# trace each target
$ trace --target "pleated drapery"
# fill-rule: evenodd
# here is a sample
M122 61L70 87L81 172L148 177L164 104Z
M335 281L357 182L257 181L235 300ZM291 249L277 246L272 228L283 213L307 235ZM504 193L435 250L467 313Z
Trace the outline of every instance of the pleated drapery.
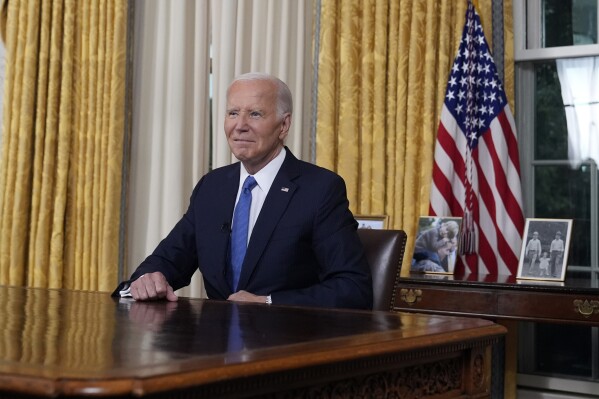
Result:
M0 173L0 284L107 291L113 289L118 273L121 208L123 148L125 143L125 97L127 30L127 0L12 0L4 3L2 13L7 56L7 72L5 84Z
M263 72L272 74L278 77L288 85L292 93L294 105L292 121L286 144L296 155L301 157L309 139L308 115L309 110L308 106L311 71L311 48L310 44L311 30L311 0L216 0L211 3L213 67L213 95L212 118L214 122L212 151L213 167L225 166L236 160L230 151L223 129L226 105L226 89L236 75L248 72Z
M411 255L419 216L428 214L429 195L435 142L441 108L449 73L460 39L467 1L443 0L367 0L359 2L336 0L322 0L320 4L320 24L318 32L318 84L316 130L316 163L339 173L346 180L351 209L356 214L390 216L389 228L405 229L409 237L406 253ZM513 104L513 61L511 1L503 1L505 85L509 100ZM474 2L487 32L491 32L492 14L492 0ZM409 273L410 256L405 256L402 274ZM492 38L486 38L492 47Z
M133 271L154 249L186 211L193 188L198 181L209 169L210 151L210 22L210 0L179 0L175 1L151 1L137 2L135 6L133 106L131 150L131 176L128 195L129 199L126 267L121 278L126 280ZM201 275L197 272L189 286L177 294L196 297L205 296Z
M133 96L134 100L131 158L131 173L127 264L122 277L126 279L166 235L185 212L194 186L202 175L214 168L234 162L223 129L226 104L226 88L235 76L243 72L258 71L272 73L287 82L294 96L294 118L287 144L296 155L301 156L303 145L309 138L309 114L305 105L309 98L311 14L311 0L180 0L176 1L149 1L136 3L135 15L134 82ZM198 297L205 296L200 273L196 272L189 286L177 291L179 295Z

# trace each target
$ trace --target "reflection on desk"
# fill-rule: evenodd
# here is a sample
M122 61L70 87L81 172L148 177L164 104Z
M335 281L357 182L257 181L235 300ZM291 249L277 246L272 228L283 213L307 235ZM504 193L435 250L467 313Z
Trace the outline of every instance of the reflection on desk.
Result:
M43 397L60 397L94 395L126 397L158 394L162 397L237 397L270 394L295 396L344 387L367 396L381 389L404 393L423 385L429 386L423 396L452 392L468 397L488 397L490 383L490 347L501 340L506 329L493 323L477 319L437 317L379 312L331 310L180 298L178 302L136 302L131 299L111 298L108 293L0 287L0 393L12 392Z

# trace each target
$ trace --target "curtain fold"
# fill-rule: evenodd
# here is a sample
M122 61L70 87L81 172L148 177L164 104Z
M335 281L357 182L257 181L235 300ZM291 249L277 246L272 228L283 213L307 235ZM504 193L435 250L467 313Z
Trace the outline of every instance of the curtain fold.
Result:
M239 0L188 0L175 2L136 2L135 23L135 72L132 149L127 241L129 249L124 279L149 255L187 209L192 189L201 176L213 168L234 162L223 130L227 86L236 75L250 71L270 72L287 81L294 95L294 130L287 144L300 156L303 142L307 139L307 129L303 128L304 93L308 93L310 69L304 65L309 61L309 17L306 12L310 4L305 1ZM205 297L200 272L194 275L189 287L179 290L178 295Z
M320 20L318 64L316 136L316 163L336 171L345 179L352 212L362 215L390 215L390 228L404 229L409 237L406 253L411 255L419 216L428 214L431 175L437 128L448 76L460 38L467 1L437 0L410 1L368 0L360 3L337 0L323 0L320 9ZM491 0L481 0L476 3L484 24L492 23ZM406 256L402 274L409 273L410 256ZM511 0L504 3L505 10L511 10ZM513 68L511 74L507 71L506 79L513 79ZM505 87L513 87L513 82L508 82ZM511 25L511 17L503 20Z
M0 284L107 291L112 289L118 276L120 215L124 130L127 12L127 0L82 2L77 0L31 1L10 0L6 15L7 72L2 132L3 139L0 172Z
M137 2L135 11L134 92L131 161L131 180L129 188L128 235L127 269L123 278L128 278L134 270L154 249L186 211L193 188L203 174L208 171L210 155L210 98L209 77L210 65L209 50L210 44L209 1L186 0L173 2L169 1ZM179 295L200 297L205 296L201 275L196 273L189 287L179 291Z
M311 0L220 0L211 2L213 82L213 101L212 110L213 130L212 151L213 157L212 168L229 164L235 160L229 149L223 129L226 104L226 88L236 75L248 72L262 72L271 73L287 83L293 95L294 109L291 128L286 143L297 156L301 157L309 139L309 126L304 116L308 111L307 101L310 97L311 73L311 49L310 45L311 29Z
M568 130L568 158L572 168L578 168L582 162L591 159L599 166L599 57L582 57L580 58L560 59L556 60L557 69L565 111Z

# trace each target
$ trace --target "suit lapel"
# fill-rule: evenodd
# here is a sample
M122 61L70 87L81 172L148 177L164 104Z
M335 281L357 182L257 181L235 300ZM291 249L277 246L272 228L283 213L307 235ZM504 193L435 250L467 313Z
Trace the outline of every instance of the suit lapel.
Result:
M235 163L236 167L231 168L231 171L227 173L225 181L218 187L216 200L225 206L215 207L219 214L214 216L221 222L220 231L215 232L214 245L214 253L219 254L225 254L222 265L212 265L214 268L214 277L218 284L220 292L232 292L228 279L230 231L235 201L239 185L240 163Z
M292 198L298 186L293 181L299 174L299 162L287 148L287 152L285 160L275 178L266 198L251 235L241 272L238 288L244 290L257 264L271 237L274 230Z

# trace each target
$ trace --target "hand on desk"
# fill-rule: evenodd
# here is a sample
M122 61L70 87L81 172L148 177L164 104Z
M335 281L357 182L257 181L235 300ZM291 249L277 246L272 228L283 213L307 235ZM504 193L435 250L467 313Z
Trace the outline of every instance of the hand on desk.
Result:
M131 296L137 301L145 301L161 299L166 299L169 301L177 301L178 297L164 276L161 272L155 272L151 273L146 273L131 283L130 290ZM266 303L267 296L260 296L241 290L229 296L228 299L230 301Z
M177 301L178 298L173 289L161 272L155 272L153 273L148 273L143 275L131 283L130 289L130 293L136 301L141 301L161 299L165 298L169 301Z
M250 302L261 303L266 303L267 296L259 296L248 292L243 290L241 290L237 292L230 295L227 300L232 301Z

